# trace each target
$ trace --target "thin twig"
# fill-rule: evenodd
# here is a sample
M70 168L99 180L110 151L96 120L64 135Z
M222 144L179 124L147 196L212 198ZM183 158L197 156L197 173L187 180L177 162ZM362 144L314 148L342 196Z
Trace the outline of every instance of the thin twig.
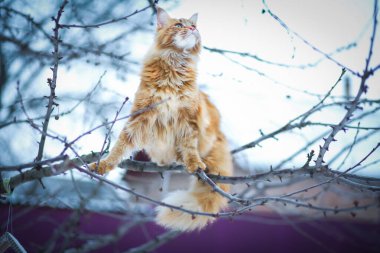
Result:
M321 58L318 60L312 63L298 64L300 65L289 64L270 61L263 58L257 55L249 53L250 52L239 52L237 51L224 49L207 47L208 46L203 46L203 48L213 53L217 53L222 55L227 54L238 55L242 57L247 57L269 65L273 65L278 67L303 69L315 67L325 59L325 57ZM333 52L327 54L327 55L332 56L343 51L344 50L348 50L352 48L357 46L355 42L353 42L346 45L338 48Z
M345 175L352 170L361 165L362 161L363 162L375 152L378 147L379 149L380 143L380 141L370 152L357 163L353 166L342 172L337 172L335 176L335 177L330 178L330 179L320 183L316 184L288 194L282 195L285 197L291 196L298 193L305 192L311 189L322 186L323 185L328 184L332 182Z
M266 0L262 0L267 12L268 12L270 16L274 18L281 26L285 28L286 31L294 35L298 38L304 43L310 47L315 51L321 54L326 58L338 65L341 68L347 69L350 73L358 77L362 76L357 72L349 68L332 57L327 53L324 52L302 37L301 35L294 31L289 28L282 19L281 19L275 14L272 11L268 6L266 2Z
M123 253L139 253L150 252L152 251L163 244L177 237L181 234L179 231L169 231L167 232L162 234L156 237L152 240L146 243L136 247L128 250L125 252Z
M67 142L65 139L63 142L65 145L64 149L62 150L61 154L64 154L68 148L69 148L76 142L80 139L87 135L91 134L94 131L105 126L107 126L111 124L113 124L117 121L123 120L137 115L142 114L148 111L153 109L162 104L167 102L171 98L168 98L161 101L147 106L137 111L126 116L120 117L112 121L108 122L106 122L91 129L83 133L70 142Z
M62 57L60 56L59 49L60 40L59 31L61 27L59 23L63 12L65 7L69 0L64 0L58 11L57 16L52 18L56 26L53 28L54 34L52 37L52 40L54 49L53 54L54 62L52 70L53 74L52 79L48 78L48 83L50 90L50 94L48 98L48 102L47 109L45 117L43 124L42 132L47 133L49 123L54 107L58 105L55 101L56 96L55 91L57 83L58 72L59 62ZM37 157L34 160L38 162L41 161L43 155L45 144L46 139L46 135L42 134L39 144Z
M323 104L323 103L340 81L345 72L345 69L342 69L341 73L338 79L332 87L326 94L323 99L310 109L309 110L294 118L287 123L285 125L269 134L265 135L262 135L261 137L254 141L244 145L231 151L232 154L234 154L242 151L246 149L254 147L264 140L269 139L274 137L280 133L296 128L302 128L308 125L304 122L306 118L310 116L312 113L316 112L317 108ZM291 124L297 120L301 119L300 123L295 124Z
M373 30L370 41L370 46L366 63L365 67L362 74L360 75L361 79L361 83L355 98L348 107L346 107L347 111L346 113L338 125L333 127L331 132L327 138L324 138L324 144L320 148L318 156L315 162L317 167L321 166L325 161L323 160L325 154L329 149L330 144L335 141L336 141L335 136L341 131L346 131L346 125L353 115L353 112L358 109L358 102L361 96L368 91L368 86L365 84L372 73L368 72L368 69L372 55L373 51L373 46L375 38L377 23L377 0L374 0Z
M131 17L148 9L151 8L152 5L151 4L139 10L136 10L132 13L122 17L113 19L95 24L80 25L76 24L61 24L61 27L64 28L98 28L102 26L118 22L124 20L126 20Z
M102 155L103 155L105 150L104 149L106 146L107 140L109 140L111 133L113 127L119 115L122 110L122 109L128 100L130 98L126 97L123 102L119 109L118 109L112 122L109 127L105 137L101 148L99 157L97 163L97 167L99 163Z

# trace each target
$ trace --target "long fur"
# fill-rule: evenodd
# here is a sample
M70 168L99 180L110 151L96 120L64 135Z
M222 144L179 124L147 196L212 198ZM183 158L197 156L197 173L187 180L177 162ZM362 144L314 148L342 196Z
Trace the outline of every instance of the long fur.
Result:
M157 8L158 16L158 21L155 43L146 56L141 74L141 81L132 109L132 113L151 105L165 100L165 102L141 114L130 117L108 157L101 161L99 165L91 164L91 168L101 173L105 173L115 167L120 161L125 153L129 154L136 149L144 149L153 161L161 165L170 164L174 162L184 164L189 172L193 172L199 168L208 169L209 173L229 176L232 172L232 162L225 137L220 130L220 116L218 111L206 95L198 89L196 81L196 66L201 47L200 35L196 27L196 13L189 19L172 19L162 8ZM163 202L194 211L216 213L226 206L226 200L217 193L213 192L208 184L195 180L188 190L169 193ZM189 231L202 228L215 219L208 216L196 216L180 211L158 206L156 222L167 228L184 231ZM230 190L228 185L220 184L219 186L226 191Z

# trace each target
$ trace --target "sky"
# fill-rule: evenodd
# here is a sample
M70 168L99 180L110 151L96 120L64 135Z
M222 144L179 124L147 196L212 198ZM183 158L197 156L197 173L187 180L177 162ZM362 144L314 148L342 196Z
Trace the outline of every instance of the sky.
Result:
M309 93L324 95L336 81L341 73L341 68L329 60L322 60L316 67L303 69L278 66L235 55L222 55L203 50L201 54L198 69L198 81L200 88L207 93L222 115L222 128L228 138L231 150L261 137L260 131L269 133L284 125L293 118L306 111L319 102L320 97L307 94ZM188 17L198 12L198 26L204 46L254 54L267 61L290 65L302 65L319 61L324 57L311 48L283 27L269 15L264 2L257 0L222 0L218 1L204 0L185 0L181 1L160 1L160 5L173 17ZM334 55L335 60L356 71L361 71L364 67L372 27L371 18L373 10L372 1L352 0L317 1L305 0L268 1L266 3L270 10L283 20L292 31L296 32L323 52L330 53L354 43L350 50L344 50ZM259 147L244 151L234 156L236 162L243 167L255 171L268 169L271 165L275 165L301 148L309 141L327 130L319 127L305 129L278 136L278 139L268 139ZM107 70L102 82L108 89L131 98L121 115L127 115L139 82L139 66L135 67L135 73L127 76L126 80L121 80L116 73L104 68L77 64L74 68L60 68L58 83L63 83L57 89L58 94L66 90L74 90L88 91ZM50 126L52 131L61 133L71 140L88 129L88 125L81 124L85 119L74 122L72 118L63 117L58 121L51 121ZM153 40L155 26L150 26L151 32L138 34L133 39L124 42L130 46L132 56L136 61L141 63ZM98 131L78 142L78 149L82 154L99 149L103 142L104 132ZM377 134L365 144L355 148L348 159L348 164L353 164L367 154L380 138ZM337 143L332 144L330 151L326 155L327 161L333 158L336 152L353 141L356 131L349 131L345 135L339 134ZM325 112L318 113L311 118L316 121L336 124L343 116L344 111L336 108ZM366 97L372 99L379 98L380 90L379 82L380 74L376 73L368 82L369 91ZM62 150L62 146L53 141L47 141L47 155L54 156ZM95 31L98 36L110 36L118 31L111 24ZM305 152L283 167L296 167L304 164L306 157ZM105 102L114 100L122 102L124 98L110 92L102 94L102 98ZM380 43L375 43L372 65L380 64ZM380 178L380 173L376 165L360 172ZM362 126L379 127L379 122L375 116L364 122ZM353 86L352 94L356 92L359 80L348 73L344 76L351 79ZM137 15L126 22L139 23L141 15L151 15L148 11ZM343 96L343 85L338 85L332 94L336 96ZM123 126L123 121L114 125L114 140ZM368 161L380 159L380 153L376 152ZM136 8L146 7L146 1L139 1ZM317 151L321 141L310 147ZM83 116L84 108L79 108L76 113ZM47 68L43 80L51 74ZM19 147L19 142L15 141L12 145ZM42 89L41 94L45 95L47 91ZM64 111L64 103L59 108Z
M297 66L320 61L316 67L308 68L283 67L235 55L222 55L203 50L201 54L198 69L198 83L201 89L207 93L220 112L222 119L221 128L227 137L231 150L259 138L262 133L269 133L283 126L293 118L307 111L320 101L320 97L308 93L324 95L337 80L341 73L341 68L329 60L321 60L323 56L312 49L283 27L269 15L263 2L258 0L185 0L181 1L166 1L159 4L173 17L188 17L198 12L198 26L204 46L249 53L271 62ZM354 43L350 50L345 50L333 55L336 60L356 71L363 69L368 50L371 29L372 1L354 0L288 0L276 1L266 0L270 10L283 20L291 30L297 33L324 52L330 53ZM74 97L79 97L92 89L102 75L102 85L107 91L97 95L98 102L107 105L110 101L120 105L126 96L130 98L120 116L128 116L139 82L140 65L130 67L134 70L122 80L114 69L77 62L75 67L67 68L62 66L59 70L57 91L58 98L66 92ZM233 155L236 164L252 173L263 171L277 165L329 128L322 126L293 131L262 142L260 146ZM100 117L93 122L86 115L86 107L79 106L72 114L50 121L49 128L53 133L59 133L71 141L105 119ZM63 197L55 186L62 185L62 180L70 179L66 187L70 193L77 188L72 177L80 181L88 181L92 179L75 170L44 181L50 192L42 191L43 204L71 207L80 202L70 196ZM16 163L31 162L35 156L35 144L41 136L29 127L20 134L11 133L13 141L9 144L23 156ZM154 39L154 24L147 33L139 33L124 43L131 49L131 57L140 64ZM81 155L100 150L104 140L105 128L80 139L75 147ZM360 145L355 146L341 169L343 170L356 163L366 155L380 139L379 133ZM332 143L325 160L330 162L339 150L352 143L357 132L350 129L346 134L338 133L338 142ZM317 112L310 120L335 124L343 118L344 110L332 108L324 112ZM298 168L306 162L306 152L318 151L318 145L323 144L322 139L280 168ZM369 89L366 99L380 99L380 71L368 81ZM90 208L122 208L123 204L115 200L126 195L116 192L113 198L107 198L108 204L96 199ZM42 76L37 79L33 97L48 95L48 87L39 88L52 73L47 67ZM120 32L120 26L110 25L94 31L94 36L104 39ZM48 139L45 150L46 158L57 156L62 150L62 143ZM123 179L124 169L114 169L106 177L122 185L127 184ZM357 172L362 175L380 177L378 163ZM378 31L373 56L373 66L380 63L380 40ZM379 113L363 122L361 126L379 127ZM124 23L141 24L143 15L151 15L151 12L142 12ZM118 121L113 128L112 145L124 125L124 121ZM353 95L357 91L359 80L347 72L344 78L351 78ZM76 101L59 101L61 111L69 110ZM36 200L15 194L13 201L23 203ZM338 85L331 95L343 96L343 85ZM366 162L380 160L380 151L378 149ZM32 183L16 188L20 192L27 192ZM147 1L139 1L136 9L145 7ZM342 161L338 160L332 163L332 168L338 168ZM111 188L102 193L108 195L116 190ZM108 118L112 119L116 113L111 110ZM365 135L367 131L360 131L359 136Z
M267 133L277 129L285 124L291 119L309 109L318 102L318 98L305 94L304 91L320 94L325 94L338 78L342 68L326 59L314 68L300 69L277 67L236 56L229 56L233 60L238 61L254 71L250 71L228 60L223 56L203 50L199 66L199 83L207 86L206 90L221 112L223 120L222 126L230 141L232 149L260 137L260 130ZM323 57L286 30L265 11L266 7L262 1L191 1L183 0L177 8L169 8L169 13L174 17L190 17L194 12L199 12L198 27L202 36L203 46L213 47L254 54L269 61L294 65L312 63ZM367 54L372 25L371 19L373 11L372 1L348 0L329 1L291 0L289 1L266 1L267 6L288 25L291 30L296 32L323 52L330 53L341 47L356 43L356 47L338 54L334 58L355 71L362 71ZM245 151L235 157L241 164L252 169L264 169L295 152L306 140L310 140L324 129L312 129L293 134L280 136L278 141L273 139L262 143L263 147ZM340 110L318 115L316 121L338 123L343 114ZM380 93L379 73L370 80L370 90L367 98L378 98ZM378 140L368 141L366 149L354 150L349 160L354 162L368 152ZM353 139L353 132L345 136L340 136L341 142L332 149L330 157L343 145L349 144ZM375 66L380 62L380 43L375 44L373 60ZM348 73L346 77L350 78L354 86L353 92L355 94L359 80ZM303 164L306 156L300 156L287 166ZM343 96L342 84L334 90L333 95ZM379 170L375 167L364 172L380 176ZM378 120L373 119L372 126L378 126ZM313 148L317 150L320 141ZM379 151L374 158L380 158Z

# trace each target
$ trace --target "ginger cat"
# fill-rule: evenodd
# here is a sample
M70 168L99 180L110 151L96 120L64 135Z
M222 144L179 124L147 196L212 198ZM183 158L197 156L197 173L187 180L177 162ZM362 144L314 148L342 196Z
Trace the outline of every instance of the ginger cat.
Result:
M145 59L141 75L141 82L133 103L132 113L164 100L168 100L152 109L129 118L118 139L107 158L101 160L99 164L91 164L90 168L102 174L112 170L121 160L124 153L130 155L132 151L144 149L154 162L161 165L176 163L184 164L187 168L188 172L193 173L199 168L203 170L207 168L209 173L227 176L232 174L232 161L225 137L220 129L220 117L218 111L205 94L198 89L196 79L197 75L196 66L201 47L201 41L199 33L196 27L197 13L189 19L173 19L162 9L157 6L157 28L155 42ZM169 193L162 202L195 211L217 213L227 204L226 200L217 193L212 191L210 186L194 178L189 190L181 190ZM165 227L176 230L189 231L202 228L215 218L199 215L194 218L190 214L160 206L157 209L157 223ZM230 186L223 184L218 184L224 191L228 191Z

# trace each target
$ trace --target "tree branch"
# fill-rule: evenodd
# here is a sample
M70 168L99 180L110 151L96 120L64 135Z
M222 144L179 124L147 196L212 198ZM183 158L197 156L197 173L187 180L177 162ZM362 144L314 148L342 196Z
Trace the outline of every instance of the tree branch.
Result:
M54 64L52 69L53 75L52 79L48 78L48 83L50 90L50 94L48 100L47 110L43 124L42 132L47 133L49 123L52 113L54 109L54 106L59 105L55 101L56 96L55 93L55 88L56 90L58 72L59 62L62 57L60 56L59 49L60 40L59 31L61 27L59 23L64 9L68 2L68 0L64 0L58 11L57 16L52 18L56 26L53 28L54 34L52 38L54 49L53 54L54 60ZM38 153L35 159L37 162L41 161L43 154L45 143L46 138L46 134L41 134L41 138L39 144Z
M99 23L95 24L80 25L76 24L62 24L61 27L64 28L98 28L102 26L118 22L123 20L127 20L129 18L150 8L155 5L158 1L155 1L152 6L152 4L151 4L139 10L136 10L132 13L128 15L118 18L113 19Z
M272 11L268 6L266 2L266 0L262 0L267 12L268 12L270 16L274 18L286 31L294 35L302 41L302 42L310 47L315 51L321 54L328 59L336 64L340 67L346 69L352 74L358 77L362 76L357 72L349 68L330 56L330 55L324 52L312 44L301 36L301 35L294 31L289 28L282 19L281 19L275 14Z
M40 166L53 163L59 161L65 160L69 157L66 155L60 155L58 156L53 158L40 161L37 162L37 161L29 163L11 166L0 166L0 171L13 171L20 170L36 166Z

